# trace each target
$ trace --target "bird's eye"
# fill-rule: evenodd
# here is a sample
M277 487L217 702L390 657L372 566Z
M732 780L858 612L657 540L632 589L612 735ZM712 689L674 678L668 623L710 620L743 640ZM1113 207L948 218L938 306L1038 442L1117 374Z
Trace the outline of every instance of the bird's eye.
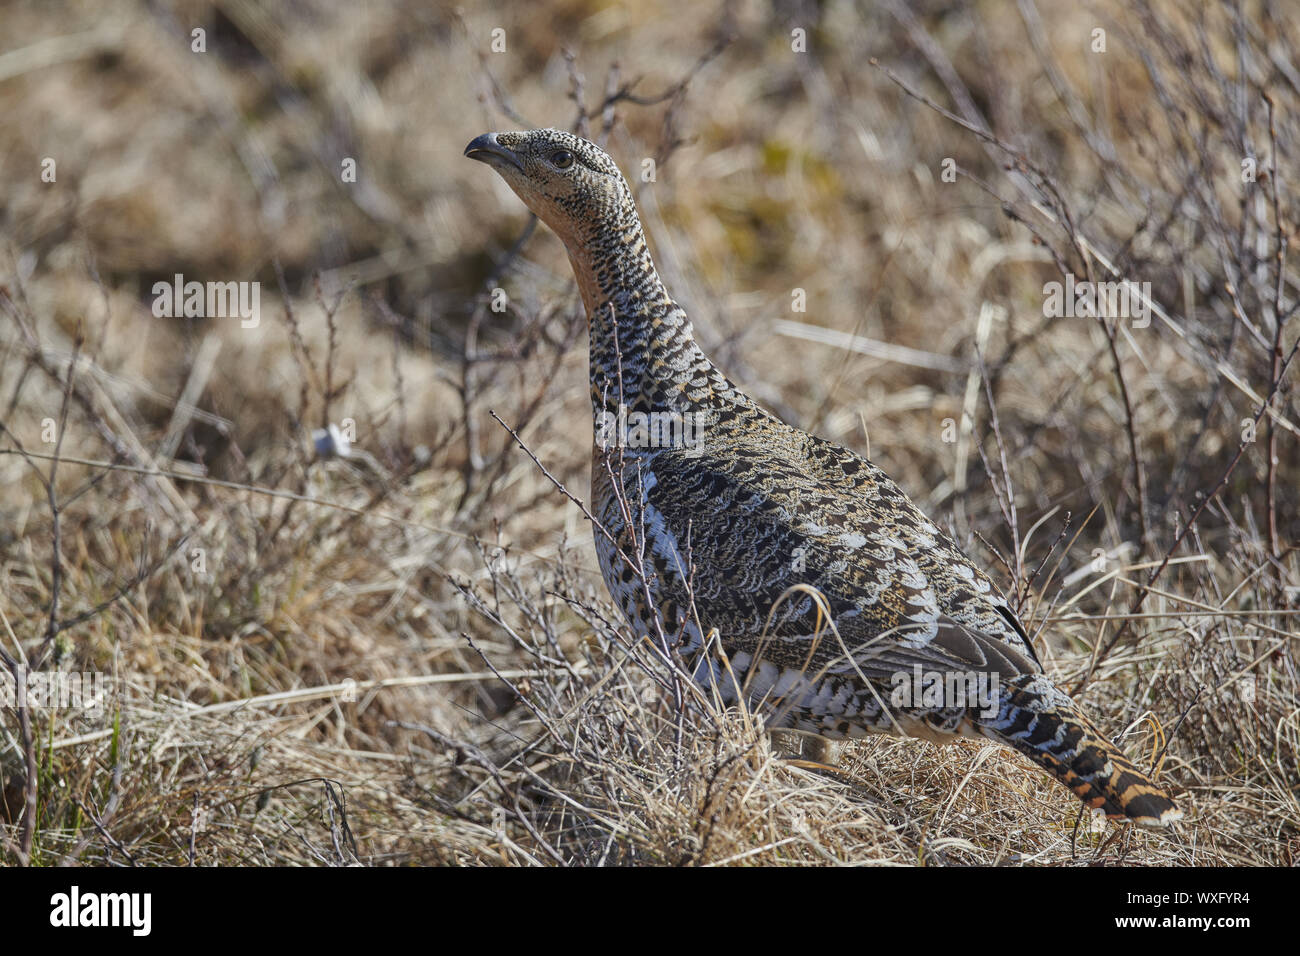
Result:
M557 150L550 155L550 161L556 168L563 169L567 169L573 165L575 156L569 150Z

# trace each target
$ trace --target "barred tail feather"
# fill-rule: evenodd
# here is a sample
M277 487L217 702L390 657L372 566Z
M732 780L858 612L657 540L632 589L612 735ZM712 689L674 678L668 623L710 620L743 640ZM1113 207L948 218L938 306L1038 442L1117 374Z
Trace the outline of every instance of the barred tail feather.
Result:
M1145 826L1162 827L1180 820L1183 815L1169 795L1110 742L1103 733L1058 690L1050 702L1039 695L1033 681L1027 686L1015 688L1005 699L999 721L983 728L984 733L1015 748L1058 778L1089 807L1103 810L1109 819L1128 819Z

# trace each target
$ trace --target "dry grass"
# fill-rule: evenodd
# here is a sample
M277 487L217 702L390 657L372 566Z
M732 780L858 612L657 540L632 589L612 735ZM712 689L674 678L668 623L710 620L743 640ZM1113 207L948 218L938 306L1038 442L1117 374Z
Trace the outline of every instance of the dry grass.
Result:
M1117 3L1039 3L829 5L548 3L454 12L451 5L117 1L7 6L0 86L0 647L9 668L110 674L106 711L6 707L0 729L0 860L156 864L531 863L1292 864L1300 853L1298 655L1300 419L1287 374L1300 292L1293 248L1300 147L1300 49L1281 6L1160 3L1158 16ZM626 637L599 581L587 522L490 415L494 410L565 487L584 497L591 439L583 318L562 249L488 172L460 157L474 134L525 125L575 126L602 135L629 174L655 157L658 179L637 189L662 272L720 366L786 419L870 454L1020 599L1047 666L1176 791L1189 819L1169 835L1095 824L1064 789L1004 750L882 739L850 745L833 775L781 759L749 715L673 705L674 666ZM1103 280L1110 269L1152 288L1152 325L1044 317L1043 285L1067 272ZM178 273L191 280L260 281L262 321L154 318L151 285ZM318 457L311 430L351 419L361 457ZM193 27L207 29L207 53L189 52ZM357 159L358 182L339 181L344 157ZM809 53L791 52L793 28L806 29ZM489 309L495 287L510 295L505 314ZM904 363L871 342L909 347Z

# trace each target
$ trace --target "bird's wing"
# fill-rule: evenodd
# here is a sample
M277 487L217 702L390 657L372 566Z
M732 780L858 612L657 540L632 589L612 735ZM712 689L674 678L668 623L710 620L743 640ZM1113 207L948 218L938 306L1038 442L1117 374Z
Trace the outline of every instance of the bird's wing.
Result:
M1032 647L1003 596L876 466L851 452L785 426L748 442L729 439L723 452L683 453L673 449L656 455L643 493L657 530L649 542L674 608L692 608L705 630L717 628L732 648L761 647L764 659L800 659L825 672L852 669L874 679L917 665L934 669L993 669L1005 677L1042 671ZM708 575L690 575L690 566L709 569Z

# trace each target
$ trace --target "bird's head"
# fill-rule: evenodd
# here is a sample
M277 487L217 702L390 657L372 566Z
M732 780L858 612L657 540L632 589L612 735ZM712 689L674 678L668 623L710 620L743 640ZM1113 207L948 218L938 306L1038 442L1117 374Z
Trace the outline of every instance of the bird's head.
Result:
M624 227L626 216L635 215L628 184L610 156L594 144L571 133L555 129L482 134L467 145L465 155L493 167L523 202L574 251L593 239L601 230Z

